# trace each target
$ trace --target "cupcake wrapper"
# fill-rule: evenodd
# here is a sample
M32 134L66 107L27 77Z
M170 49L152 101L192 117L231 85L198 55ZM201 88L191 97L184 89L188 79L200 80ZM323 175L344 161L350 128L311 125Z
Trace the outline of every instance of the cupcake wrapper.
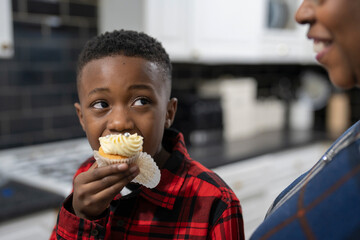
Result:
M98 153L98 151L94 150L94 157L96 160L99 167L104 166L115 164L125 163L129 164L134 163L139 167L140 173L131 181L137 183L138 183L146 187L151 188L155 188L160 181L161 176L160 171L158 167L151 156L145 152L141 152L129 158L117 160L105 158Z
M125 158L116 160L117 159L111 159L101 156L99 152L95 150L94 151L94 157L96 160L99 167L106 166L114 164L118 164L125 163L130 164L134 162L138 155L138 154L133 156L129 158Z
M155 188L158 184L160 181L161 176L160 171L158 167L151 156L148 154L144 152L140 152L138 156L135 160L135 164L139 167L140 171L140 174L135 177L133 181L133 182L141 184L149 188Z

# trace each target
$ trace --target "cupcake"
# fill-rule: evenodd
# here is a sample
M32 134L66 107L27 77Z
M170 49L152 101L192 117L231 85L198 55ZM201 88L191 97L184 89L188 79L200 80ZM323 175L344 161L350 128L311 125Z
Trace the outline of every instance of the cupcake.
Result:
M124 133L124 134L108 135L104 137L99 138L100 143L100 147L98 151L94 150L94 157L96 160L99 167L104 166L115 164L125 163L129 164L134 163L139 167L140 173L134 178L132 182L138 183L150 188L156 187L160 180L160 171L153 159L148 153L142 152L143 138L142 136L135 134Z

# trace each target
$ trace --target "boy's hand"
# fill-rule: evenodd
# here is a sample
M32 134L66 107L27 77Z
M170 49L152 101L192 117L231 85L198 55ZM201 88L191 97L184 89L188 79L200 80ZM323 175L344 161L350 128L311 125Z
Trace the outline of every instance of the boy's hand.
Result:
M129 183L139 174L139 168L135 165L121 164L102 167L98 168L95 162L92 167L86 172L79 174L74 181L73 205L74 213L79 217L91 220L103 213L109 206L114 197Z

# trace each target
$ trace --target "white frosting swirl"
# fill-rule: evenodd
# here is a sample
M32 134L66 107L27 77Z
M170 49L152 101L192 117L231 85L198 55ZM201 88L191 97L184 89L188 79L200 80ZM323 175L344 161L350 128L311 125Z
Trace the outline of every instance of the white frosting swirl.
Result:
M121 155L121 156L130 157L139 152L142 150L143 141L143 137L134 133L136 134L128 135L119 134L115 135L111 134L104 137L100 137L99 139L101 147L106 154Z

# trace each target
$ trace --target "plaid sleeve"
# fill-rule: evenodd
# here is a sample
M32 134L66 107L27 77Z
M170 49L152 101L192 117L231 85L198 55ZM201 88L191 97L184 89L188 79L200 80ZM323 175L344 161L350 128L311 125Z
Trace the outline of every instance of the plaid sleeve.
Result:
M243 225L243 220L241 207L239 202L236 198L236 200L232 200L226 204L227 206L218 219L214 226L213 226L209 235L210 239L222 239L237 240L241 240L245 239Z
M95 221L86 220L78 217L69 211L68 210L70 204L71 206L72 198L71 194L65 201L59 213L57 224L55 228L55 231L57 239L85 239L91 240L104 239L105 237L107 216L104 217Z
M84 219L78 217L72 213L72 193L65 201L58 215L57 223L54 227L51 235L49 240L70 239L104 239L106 230L105 228L106 224L107 216L104 217L95 221L91 221ZM94 159L89 159L81 165L74 176L74 178L81 173L87 171L91 167L94 162Z

